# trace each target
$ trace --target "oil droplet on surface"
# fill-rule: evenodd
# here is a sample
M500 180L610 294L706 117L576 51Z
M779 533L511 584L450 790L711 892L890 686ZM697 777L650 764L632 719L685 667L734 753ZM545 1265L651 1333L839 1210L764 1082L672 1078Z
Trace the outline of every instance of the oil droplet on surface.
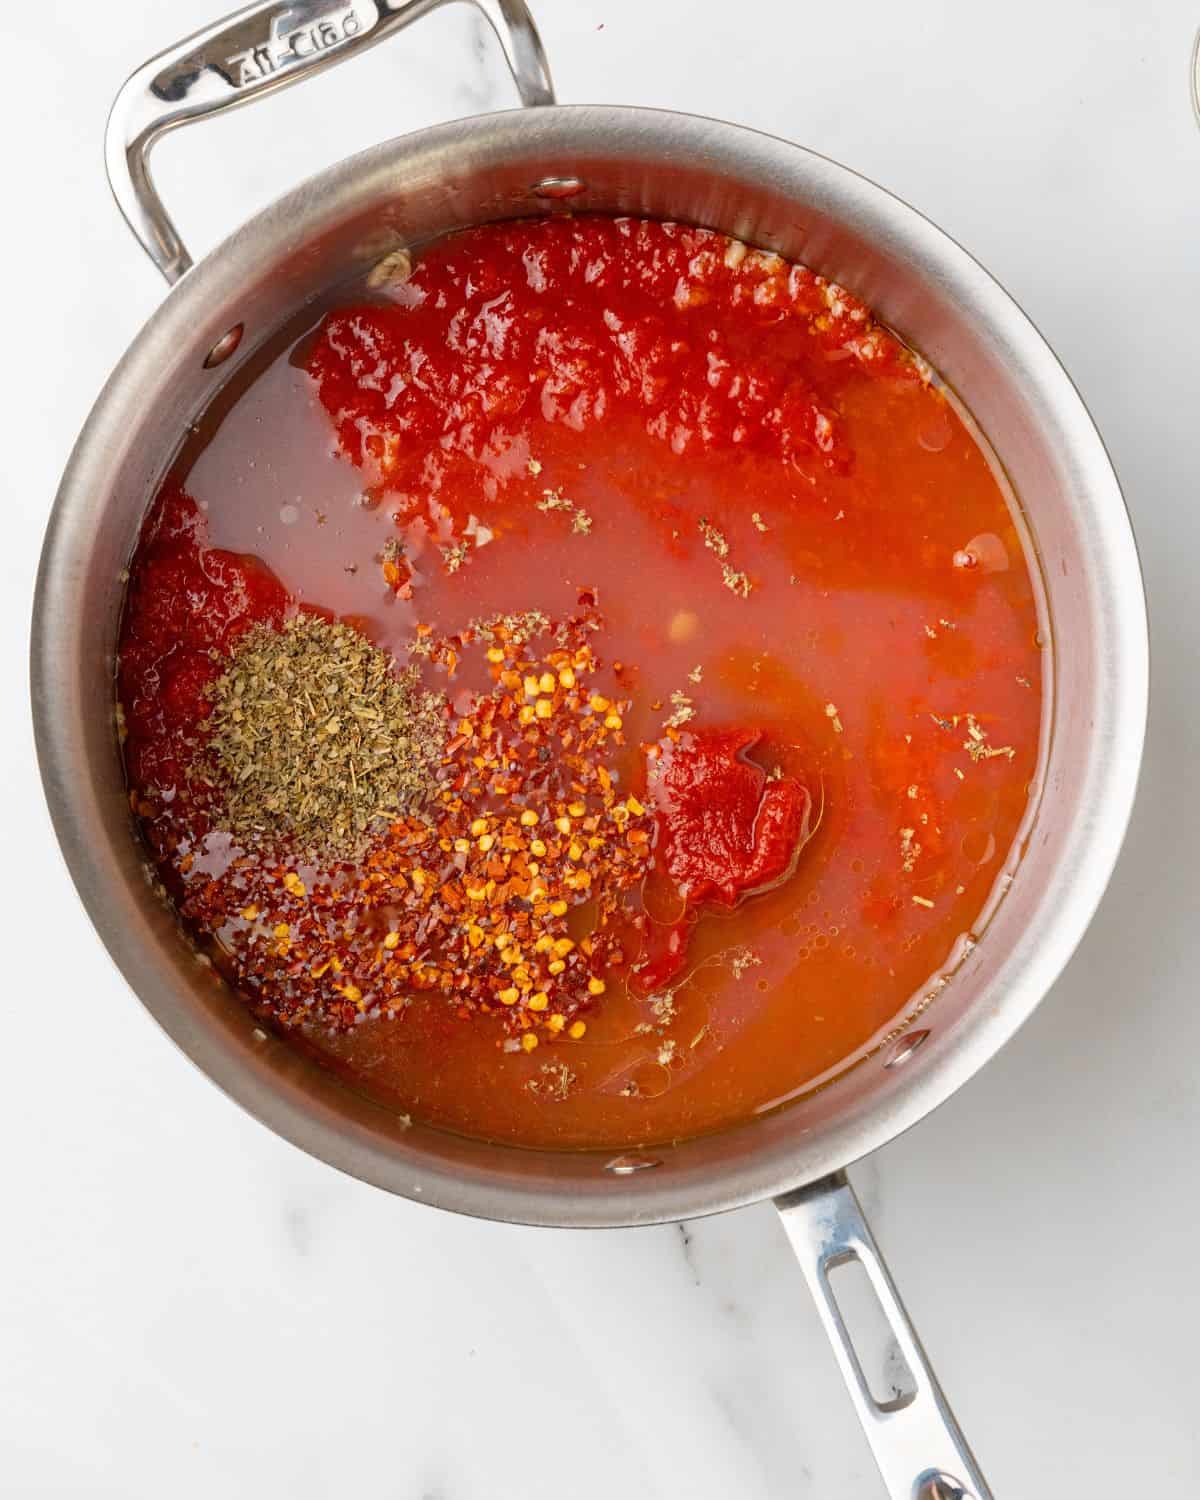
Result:
M620 1093L627 1088L634 1097L645 1099L652 1099L664 1093L670 1085L670 1075L668 1069L660 1063L647 1059L631 1068L616 1091Z
M967 542L965 548L954 554L955 567L976 567L985 573L1003 572L1009 570L1010 564L1007 550L1001 538L994 533L986 532L977 535Z
M971 829L963 836L960 847L964 856L977 865L987 864L996 854L996 840L990 831Z
M668 628L668 638L675 643L682 643L692 638L699 629L699 617L691 611L679 611L671 618Z
M953 435L953 425L948 414L944 410L933 413L917 432L917 443L924 450L931 453L942 452L949 444Z
M652 922L659 925L672 926L683 920L686 910L686 903L681 895L670 885L664 882L648 881L643 891L643 901L646 912Z

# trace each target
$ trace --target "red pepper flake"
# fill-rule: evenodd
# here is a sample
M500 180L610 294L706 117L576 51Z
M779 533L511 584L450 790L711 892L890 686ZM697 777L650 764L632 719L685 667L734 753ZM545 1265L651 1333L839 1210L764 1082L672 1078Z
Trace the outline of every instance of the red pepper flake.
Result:
M264 859L186 894L185 914L208 931L228 929L236 978L283 1024L314 1020L340 1029L365 1014L401 1015L414 993L442 992L460 1015L495 1013L520 1036L525 1051L538 1035L579 1040L586 1028L578 1013L598 1003L608 987L603 973L619 952L619 935L652 859L653 814L636 796L622 796L608 760L624 743L622 724L631 703L591 690L597 663L588 638L593 615L587 614L555 631L550 648L539 653L506 621L482 622L448 640L424 632L430 664L449 672L462 661L467 637L492 674L493 690L475 701L444 745L433 797L371 840L349 885L337 870L269 866ZM587 906L588 931L572 936L579 909ZM275 933L273 946L256 941L258 930ZM522 621L529 634L550 622ZM382 930L373 919L383 910L388 916Z

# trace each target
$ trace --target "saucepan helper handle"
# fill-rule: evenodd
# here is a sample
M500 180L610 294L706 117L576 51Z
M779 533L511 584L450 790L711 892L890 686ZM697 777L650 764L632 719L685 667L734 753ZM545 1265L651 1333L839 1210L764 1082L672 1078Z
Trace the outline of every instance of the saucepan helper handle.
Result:
M247 103L295 83L382 41L450 0L259 0L155 56L130 76L118 94L108 119L105 142L106 167L112 191L130 228L170 285L180 280L193 262L156 190L149 169L150 151L165 132ZM541 42L525 0L470 0L489 22L501 46L524 106L554 104L553 86Z
M891 1500L994 1500L946 1401L846 1177L841 1173L776 1199L783 1225L805 1276ZM882 1403L872 1395L845 1321L831 1290L829 1271L855 1259L862 1265L911 1373L915 1390Z

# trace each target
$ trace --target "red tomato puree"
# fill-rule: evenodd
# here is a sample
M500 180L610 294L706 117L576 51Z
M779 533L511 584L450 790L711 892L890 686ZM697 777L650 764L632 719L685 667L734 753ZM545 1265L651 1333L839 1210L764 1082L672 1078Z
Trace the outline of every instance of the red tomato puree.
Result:
M117 677L131 804L181 921L264 1024L388 1108L462 1133L532 1145L621 1147L710 1131L800 1098L937 996L984 927L986 910L1008 881L1037 773L1045 643L1020 517L975 429L930 371L845 290L806 269L707 231L644 221L566 217L477 228L431 247L384 288L346 290L293 328L229 386L185 441L147 516L131 567ZM425 804L374 824L355 851L301 849L229 825L207 754L216 686L245 632L308 612L348 622L444 698L445 746Z

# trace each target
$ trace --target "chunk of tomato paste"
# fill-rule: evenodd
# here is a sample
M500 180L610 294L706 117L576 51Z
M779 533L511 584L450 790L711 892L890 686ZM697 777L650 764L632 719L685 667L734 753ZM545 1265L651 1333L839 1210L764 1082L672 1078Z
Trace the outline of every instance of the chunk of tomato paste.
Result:
M761 739L761 731L744 729L698 731L665 748L650 767L649 784L657 815L657 853L662 866L689 907L708 902L731 908L741 899L777 885L791 875L810 826L811 796L801 782L787 775L773 779L746 755Z
M772 778L746 755L761 739L761 731L749 729L695 731L661 750L649 765L648 788L656 812L656 855L662 873L677 893L683 906L672 922L650 924L640 962L633 968L630 983L644 995L664 989L684 971L699 906L706 903L731 908L742 899L775 887L790 876L810 832L811 795L801 782L785 775Z

